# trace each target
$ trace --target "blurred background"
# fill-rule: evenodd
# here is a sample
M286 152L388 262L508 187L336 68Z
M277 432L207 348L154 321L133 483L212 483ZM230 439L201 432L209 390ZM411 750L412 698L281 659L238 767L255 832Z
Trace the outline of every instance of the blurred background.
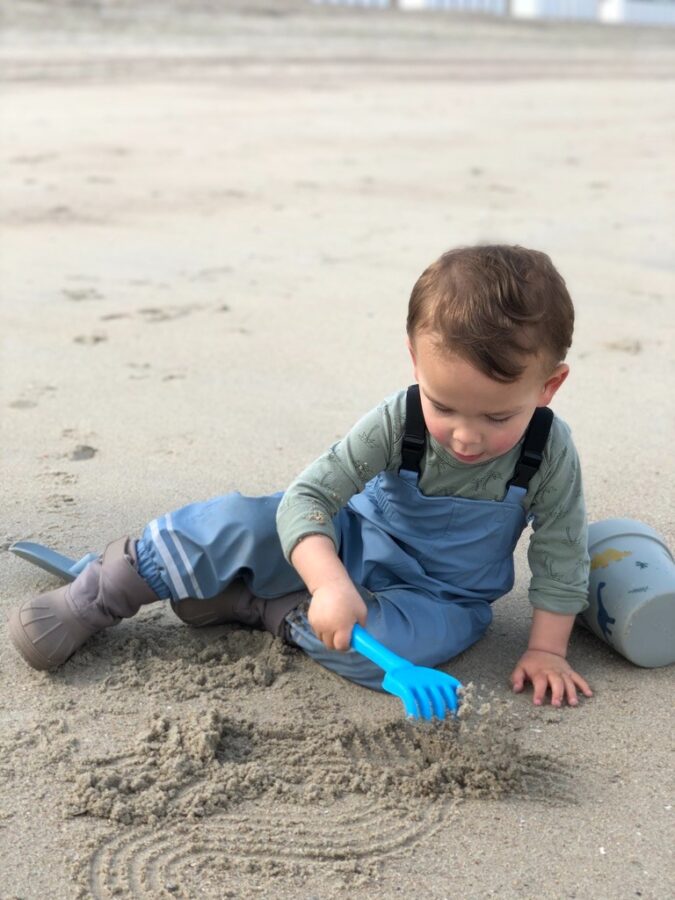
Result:
M638 513L645 491L659 492L670 428L653 410L669 400L664 373L672 366L673 210L673 27L604 22L611 0L537 3L459 9L447 3L347 4L273 0L14 0L2 3L0 124L3 173L0 183L3 444L13 477L23 480L32 503L16 501L7 533L25 538L27 509L33 526L44 530L45 486L53 486L52 526L62 530L64 508L74 530L99 520L102 534L117 533L100 520L100 492L113 522L139 521L185 501L237 487L253 492L280 488L368 408L410 381L403 324L410 288L424 267L450 246L480 242L520 243L548 251L566 279L576 302L578 318L570 378L555 405L575 431L585 465L592 516ZM621 9L651 11L674 8L667 0L624 0ZM640 478L624 479L625 459L640 456ZM69 460L80 444L97 450L88 462ZM124 459L130 461L123 483L112 477ZM619 498L605 487L619 482L630 497ZM649 382L652 403L639 402Z

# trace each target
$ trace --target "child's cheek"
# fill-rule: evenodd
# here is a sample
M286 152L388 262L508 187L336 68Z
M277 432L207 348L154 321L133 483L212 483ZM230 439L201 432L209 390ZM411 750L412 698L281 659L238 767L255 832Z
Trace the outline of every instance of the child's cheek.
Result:
M449 441L448 429L443 427L443 423L436 420L427 421L427 428L432 437L442 446L446 446Z
M491 442L491 449L494 455L501 455L512 449L518 442L522 436L519 431L511 430L506 432L495 434Z

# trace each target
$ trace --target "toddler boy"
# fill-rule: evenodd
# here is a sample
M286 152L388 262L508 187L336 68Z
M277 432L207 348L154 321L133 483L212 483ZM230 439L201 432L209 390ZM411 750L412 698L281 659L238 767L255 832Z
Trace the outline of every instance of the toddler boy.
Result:
M143 604L168 598L179 617L195 625L239 622L268 630L296 645L320 663L360 684L379 689L382 670L349 648L352 628L357 621L390 649L417 664L435 666L457 655L481 637L492 619L491 603L513 588L513 550L528 521L534 525L528 555L532 575L528 592L534 615L528 645L510 677L515 691L533 683L535 704L542 704L549 689L553 705L578 703L577 690L591 697L589 685L566 661L567 644L576 614L587 606L588 576L587 527L578 459L568 427L547 408L570 371L564 360L572 340L574 309L563 280L545 254L519 247L480 246L451 250L424 271L412 290L407 319L408 344L417 384L386 399L300 475L285 492L251 499L236 493L190 505L149 523L138 542L125 538L112 544L69 585L27 601L10 615L10 636L26 660L35 668L54 668L66 660L91 634L135 613Z

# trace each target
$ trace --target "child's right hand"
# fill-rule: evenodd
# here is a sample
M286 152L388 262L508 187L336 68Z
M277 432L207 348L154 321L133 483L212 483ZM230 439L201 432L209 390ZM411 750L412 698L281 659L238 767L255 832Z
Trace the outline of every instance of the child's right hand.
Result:
M353 584L349 581L329 582L315 590L308 611L308 620L314 632L329 649L344 651L349 649L353 627L357 622L365 627L367 615L367 607Z

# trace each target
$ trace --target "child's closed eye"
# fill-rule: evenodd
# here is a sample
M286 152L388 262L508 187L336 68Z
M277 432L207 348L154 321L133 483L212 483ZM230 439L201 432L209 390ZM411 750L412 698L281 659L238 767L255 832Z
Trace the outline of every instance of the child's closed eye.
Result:
M497 424L502 424L510 420L513 416L509 415L501 417L497 417L486 414L485 418L492 423ZM442 415L450 415L454 413L453 409L440 406L438 404L432 403L434 411Z
M491 422L497 424L502 424L509 421L513 416L508 416L500 418L493 417L489 415L485 417Z

